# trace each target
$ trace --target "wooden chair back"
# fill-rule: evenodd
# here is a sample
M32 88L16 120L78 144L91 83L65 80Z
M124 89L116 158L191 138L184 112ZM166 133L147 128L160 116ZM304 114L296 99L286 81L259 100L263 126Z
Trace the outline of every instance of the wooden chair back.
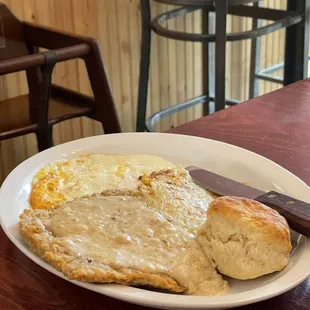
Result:
M29 54L29 51L27 46L25 40L24 28L22 22L11 12L7 6L0 2L0 61L2 61L14 58L25 56Z
M0 3L0 75L21 71L26 71L29 93L29 115L32 123L38 124L33 130L37 135L40 150L47 148L52 144L51 137L52 125L64 119L70 119L70 115L59 116L53 120L48 118L50 96L56 95L58 100L73 105L87 104L90 108L85 113L90 117L102 123L105 133L112 133L121 132L121 129L110 87L106 74L98 42L92 38L79 36L74 34L64 33L54 29L20 21L5 4ZM54 65L60 62L78 58L82 59L85 63L93 92L94 98L87 98L79 93L51 84L51 78ZM0 133L0 140L20 135L23 132L19 129L14 132ZM72 113L72 118L82 116L78 113ZM49 50L44 52L39 52L39 47ZM24 133L29 132L29 128L25 128Z

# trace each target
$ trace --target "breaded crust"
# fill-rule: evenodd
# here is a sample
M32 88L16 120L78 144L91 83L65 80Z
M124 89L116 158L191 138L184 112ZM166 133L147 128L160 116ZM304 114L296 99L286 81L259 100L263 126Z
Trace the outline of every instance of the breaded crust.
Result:
M96 283L113 283L136 286L149 286L155 288L167 290L174 292L183 292L186 288L178 284L175 280L164 274L153 274L131 269L123 268L116 270L107 265L93 261L89 259L70 255L57 239L44 226L41 220L50 216L53 210L35 210L27 209L21 214L19 224L21 235L32 251L65 275L67 277L72 280Z
M148 175L143 175L139 178L141 182L139 189L144 195L146 200L149 205L156 209L164 215L166 219L180 227L184 230L196 234L198 228L205 220L205 215L209 205L217 196L195 184L187 171L183 168L177 169L168 169L157 171L155 171Z

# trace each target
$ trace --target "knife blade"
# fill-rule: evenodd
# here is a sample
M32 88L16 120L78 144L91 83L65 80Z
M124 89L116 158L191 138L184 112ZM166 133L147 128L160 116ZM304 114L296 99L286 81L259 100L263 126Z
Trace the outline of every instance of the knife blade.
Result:
M265 192L255 188L217 174L201 168L193 166L188 166L186 169L195 183L200 186L212 192L221 196L235 196L253 199L266 205L278 211L286 220L291 229L308 237L310 237L310 204L308 203L278 192L274 191Z

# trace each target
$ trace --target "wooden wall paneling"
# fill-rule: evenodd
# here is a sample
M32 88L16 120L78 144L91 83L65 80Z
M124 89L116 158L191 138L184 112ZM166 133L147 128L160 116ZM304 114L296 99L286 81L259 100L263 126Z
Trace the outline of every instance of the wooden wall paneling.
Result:
M277 32L272 33L272 44L271 49L273 52L270 56L272 65L274 65L284 60L281 60L281 58L280 49L284 49L282 48L284 47L280 48L280 35L281 35L280 31L275 31ZM271 83L271 89L272 91L277 89L282 86L275 83ZM274 8L279 8L280 2L279 0L274 0ZM276 71L274 75L278 73Z
M240 61L242 58L242 41L238 42L238 41L234 42L231 42L231 67L232 65L231 71L231 75L229 80L226 80L226 88L230 88L230 96L234 99L239 99L241 96L243 86L241 81L241 84L240 82L240 74L242 71L242 69ZM232 15L230 29L228 29L229 31L236 32L242 31L242 19L238 17Z
M243 49L241 62L242 66L242 77L243 75L242 81L242 85L243 89L240 98L241 101L245 101L245 100L249 99L249 91L248 93L249 87L250 75L250 71L251 61L250 63L251 55L251 40L244 40L243 43ZM250 18L243 18L243 29L248 30L252 29L252 19Z
M271 52L270 54L270 49L271 51L274 47L274 43L273 41L274 35L274 33L271 33L267 35L267 46L271 48L266 49L266 67L268 67L274 65L273 60L273 56ZM266 90L267 92L271 92L273 88L274 84L269 82L266 85ZM270 7L274 7L275 5L275 0L271 0L270 2L266 2L266 6L267 5Z
M73 10L74 32L82 35L93 36L96 31L97 23L96 17L97 15L97 11L96 7L97 1L80 0L78 1L74 1ZM78 60L78 73L77 71L78 79L79 91L83 93L88 95L92 95L92 92L85 65L82 60ZM83 137L91 136L95 134L93 126L93 121L83 116L82 121L82 133Z
M276 32L267 35L262 38L262 48L261 67L264 68L280 63L284 61L284 50L285 30L280 30ZM260 83L260 95L274 90L282 87L282 85L280 84L262 81ZM272 8L286 9L286 0L274 0L272 1L264 1L264 6ZM283 69L272 74L280 76L283 74ZM268 24L265 21L264 24Z
M186 42L185 45L185 93L186 99L189 99L194 97L194 74L193 70L194 66L194 43L190 42ZM185 31L188 33L193 33L194 29L194 14L190 13L185 16L184 24ZM194 119L194 108L191 108L186 110L186 117L187 121L190 121Z
M266 67L266 45L268 36L262 36L261 39L261 50L260 65L260 69L262 69ZM266 82L262 81L264 80L259 80L259 93L260 95L264 93L266 89ZM266 21L262 21L262 25L264 26L268 23ZM263 1L263 5L266 6L266 1Z
M147 102L146 117L149 117L152 113L152 104L153 92L152 75L152 50L154 43L153 41L155 36L153 34L151 37L151 48L150 46L151 54L150 65L149 78L148 87L147 98ZM140 38L141 40L141 37Z
M264 60L262 64L262 68L264 68L268 67L272 65L272 60L270 55L269 48L267 48L267 46L272 48L272 32L271 34L267 34L265 37L265 43L264 56L263 60ZM270 92L272 83L264 81L264 93ZM270 2L266 3L266 6L273 7L274 3L274 1L272 0ZM271 23L269 22L265 22L265 24Z
M23 3L22 3L24 15L20 17L30 22L35 22L37 15L35 11L35 0L25 0L27 1L23 1ZM11 5L10 8L12 8Z
M249 81L250 65L250 59L251 55L250 53L251 45L251 41L249 40L242 40L241 45L241 52L239 61L240 63L240 68L239 79L241 87L241 89L238 100L242 101L247 100L248 98ZM246 30L251 29L251 19L249 18L240 18L241 22L241 29Z
M118 61L117 57L114 55L112 47L114 43L115 38L110 34L114 27L113 15L110 19L111 6L114 3L110 1L98 1L98 13L99 15L98 20L99 30L99 41L102 49L103 59L107 73L108 78L110 83L118 115L121 121L122 117L121 108L122 108L121 101L121 93L119 87L119 80L117 75Z
M99 6L98 5L101 0L95 0L97 1L91 0L87 0L87 6L89 7L88 20L89 25L93 26L89 28L90 30L90 35L98 40L99 39L101 30L99 26L99 19L100 15L98 11ZM104 131L100 122L96 121L91 121L93 127L93 131L92 135L99 135L104 133ZM101 51L102 54L102 48L103 42L101 41L99 42ZM91 85L87 74L88 83L90 83L87 85ZM93 94L92 89L89 94ZM108 11L103 13L108 14ZM88 121L90 121L89 118Z
M248 44L249 40L244 40L241 42L241 50L240 69L241 69L239 81L242 86L242 90L239 95L239 100L243 101L247 99L248 95L248 82L247 84L248 78L249 66L248 62L250 59L249 55L247 55L248 51ZM249 19L247 18L241 18L241 29L247 30L247 23Z
M116 25L117 21L116 17L117 13L116 8L114 1L109 1L105 0L105 11L104 15L108 22L109 44L109 55L111 63L111 71L109 75L110 79L112 83L112 89L118 112L120 120L122 124L123 130L126 131L126 126L124 126L124 121L125 123L123 112L122 95L122 91L120 74L122 74L120 62L120 50L118 45L117 34L117 29Z
M270 49L271 51L272 49L273 53L269 53L268 58L268 66L271 66L277 63L279 59L279 54L276 55L274 54L278 52L278 41L276 45L274 40L278 37L278 31L276 32L274 32L269 35ZM275 83L269 83L269 92L274 90L277 86ZM273 0L271 4L274 9L276 6L277 0Z
M132 111L132 124L131 131L135 131L136 123L137 108L138 94L139 68L140 64L140 40L141 36L140 7L140 0L133 0L129 2L128 18L129 20L129 29L130 43L129 41L130 53L131 77L130 81L131 83L131 94L132 96L130 100Z
M150 94L150 102L148 102L147 117L160 110L160 89L159 80L160 78L159 61L158 57L159 53L159 45L161 42L161 37L153 33L151 41L151 47L150 70L150 90L149 88ZM157 15L158 15L159 9L160 4L151 1L151 14L152 18ZM162 130L161 122L158 122L156 128L157 132Z
M133 118L134 112L132 108L132 96L131 81L132 77L131 66L131 59L130 30L129 26L130 26L128 15L130 5L129 1L119 0L115 1L116 23L116 36L117 48L119 51L119 58L120 64L119 81L121 88L120 90L122 95L120 104L122 105L123 121L123 125L124 131L131 131L133 127Z
M241 40L243 41L229 42L227 43L226 60L227 65L226 76L226 98L239 100L242 101L248 99L249 79L250 68L251 46L251 40ZM227 21L227 27L229 32L236 32L243 31L251 29L252 25L252 20L249 18L245 18L233 16L229 15Z
M182 41L177 41L176 45L177 51L176 57L177 59L177 86L176 84L177 90L177 99L178 103L184 102L186 99L186 91L185 87L186 81L185 72L186 74L185 66L186 62L185 61L185 45L186 43ZM180 17L176 18L176 30L184 32L185 30L185 19L183 15L182 17ZM178 124L182 124L186 122L186 111L182 111L177 114L177 116Z
M178 66L176 54L178 53L177 46L177 42L176 40L168 39L168 71L169 81L168 85L169 93L169 105L172 106L178 104L178 98L176 89L177 85L176 80L177 82L177 66ZM170 123L171 127L176 127L178 123L178 116L177 114L173 114L170 118ZM176 21L177 20L173 19L167 23L168 28L171 29L176 29ZM170 11L174 9L175 7L171 5L167 5L167 10Z
M272 56L272 60L273 64L276 64L284 62L285 36L285 31L286 30L282 29L273 34L273 45L272 52L273 50ZM280 0L276 0L274 6L275 4L275 8L280 9L285 9L286 7L286 1ZM283 69L277 71L273 73L274 76L278 76L283 77ZM272 90L274 90L278 89L282 87L282 85L274 83L272 83L273 85Z
M232 44L231 42L227 42L226 45L226 82L225 87L226 85L225 94L225 98L232 98L231 89L230 84L231 86L232 71L233 73L232 63L233 65L232 58ZM231 27L232 21L232 17L233 16L229 15L227 17L227 31L232 32Z
M240 53L237 58L237 60L235 63L236 67L239 63L238 82L239 86L239 90L237 100L238 98L241 102L242 101L244 100L243 96L244 92L247 88L245 84L246 71L250 68L246 66L246 40L241 40L243 41L237 42L236 46L239 42L240 49ZM247 18L238 18L240 30L246 30L246 22ZM237 81L235 81L235 86L234 84L235 88L237 84Z
M168 47L168 43L169 39L160 37L158 41L159 44L157 45L158 51L157 57L158 57L159 70L158 74L159 88L158 101L159 99L159 109L162 110L169 107L173 104L169 100L169 85L169 71L168 54L169 52ZM160 131L168 130L171 126L171 117L165 117L161 122L160 127L161 127ZM168 11L168 6L163 4L158 5L157 15Z
M202 95L202 44L197 42L193 44L194 48L193 61L193 72L194 90L193 88L194 93L194 97L201 95ZM200 33L202 28L202 16L201 11L198 10L193 13L193 20L192 18L193 26L193 31L196 33ZM194 117L195 119L201 117L203 114L203 106L201 103L200 105L196 105L194 108Z
M107 73L110 84L114 84L112 82L113 77L112 72L111 60L110 49L110 44L109 25L107 15L108 10L107 3L106 1L98 1L97 6L98 21L99 33L98 41L100 42L103 59L104 63Z

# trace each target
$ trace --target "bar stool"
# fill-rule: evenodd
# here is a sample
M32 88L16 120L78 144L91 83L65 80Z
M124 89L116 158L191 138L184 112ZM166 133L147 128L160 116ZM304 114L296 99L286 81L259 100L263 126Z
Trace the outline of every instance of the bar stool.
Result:
M161 3L182 6L159 15L151 20L150 0L140 0L141 13L142 33L140 68L136 131L155 131L155 124L163 118L203 102L208 103L214 101L216 111L224 109L226 105L233 105L239 102L225 98L225 68L226 42L248 39L254 40L260 36L288 27L286 39L285 75L284 80L285 85L305 77L306 63L307 29L305 13L309 7L310 0L288 0L288 11L258 7L258 0L153 0ZM215 42L215 93L214 98L209 95L208 79L205 77L204 88L204 93L200 96L175 105L171 107L153 114L150 118L146 119L147 98L149 74L151 35L152 31L161 36L172 39L193 42L200 42L207 46L211 42ZM197 10L202 10L204 19L208 20L209 12L216 12L215 34L208 34L208 22L203 22L203 34L187 33L165 28L162 24L168 20L183 16ZM262 20L272 20L271 24L246 31L235 33L226 33L226 23L228 14ZM296 46L296 40L301 40L302 48ZM253 6L246 5L253 2ZM204 112L208 114L208 107ZM253 62L250 67L255 67ZM203 57L207 57L205 51ZM204 71L204 76L208 75Z

